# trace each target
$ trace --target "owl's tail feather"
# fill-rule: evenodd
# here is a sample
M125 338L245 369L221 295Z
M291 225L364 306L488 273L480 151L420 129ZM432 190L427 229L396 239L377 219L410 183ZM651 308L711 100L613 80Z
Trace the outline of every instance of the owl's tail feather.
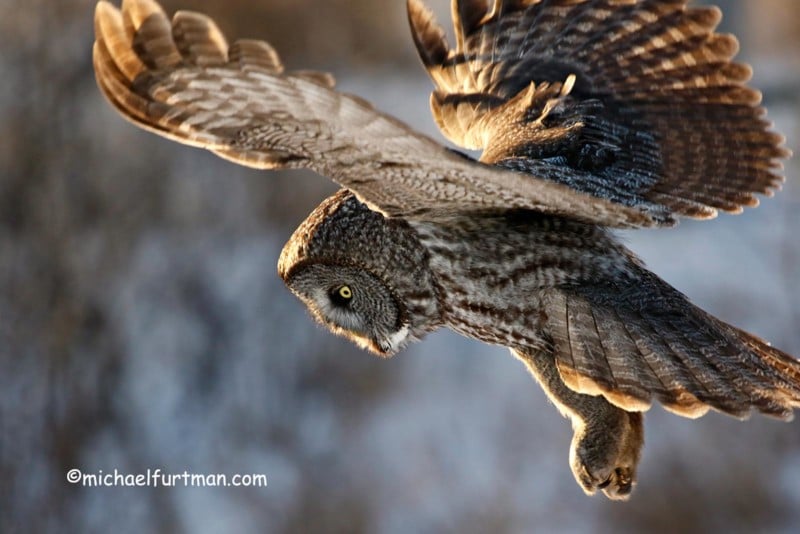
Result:
M800 361L772 347L761 339L718 320L690 303L686 297L653 274L642 269L642 279L591 287L583 286L552 291L547 298L547 326L553 345L559 370L566 384L580 393L605 396L612 403L626 410L641 411L648 409L654 398L673 413L692 418L703 416L710 408L739 418L747 418L752 410L790 421L794 409L800 406Z

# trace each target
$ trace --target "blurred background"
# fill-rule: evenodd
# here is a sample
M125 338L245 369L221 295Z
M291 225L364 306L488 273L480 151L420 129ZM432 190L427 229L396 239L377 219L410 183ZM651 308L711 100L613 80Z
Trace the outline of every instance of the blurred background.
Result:
M388 361L380 361L319 329L275 274L279 251L291 232L334 186L324 178L302 173L262 174L138 130L121 119L99 95L91 70L93 0L3 0L0 4L0 354L0 532L250 532L515 532L539 530L614 532L668 531L797 532L800 527L800 422L786 424L757 417L746 423L712 414L699 421L684 420L655 407L647 416L647 441L637 491L627 505L582 495L566 462L571 431L519 363L505 352L442 331ZM800 356L800 171L789 161L785 190L760 209L706 223L684 222L677 230L631 232L624 237L655 271L714 314ZM168 0L166 10L193 9L212 14L229 37L268 38L291 67L332 70L344 90L356 93L439 139L427 110L430 85L416 59L401 0ZM738 34L776 126L797 153L800 136L800 4L794 0L728 1L724 29ZM265 473L267 488L133 488L69 485L66 471L121 472ZM444 22L449 9L446 0L431 1Z

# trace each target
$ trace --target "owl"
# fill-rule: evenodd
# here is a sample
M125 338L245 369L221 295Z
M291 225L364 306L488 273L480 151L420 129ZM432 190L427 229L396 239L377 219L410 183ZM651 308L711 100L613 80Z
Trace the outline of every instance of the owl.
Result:
M343 189L320 204L293 234L280 255L278 273L321 324L380 356L390 356L442 326L489 344L506 346L524 364L575 429L568 460L577 482L589 495L600 489L609 499L627 499L632 492L643 443L643 414L656 401L675 414L696 419L711 409L743 419L753 410L787 420L800 402L800 362L757 337L714 318L654 274L614 236L614 228L671 227L681 217L704 219L758 205L757 194L772 194L782 183L783 138L770 130L758 92L747 86L752 69L733 60L738 47L735 37L714 32L722 13L714 7L689 7L686 0L460 0L452 2L453 44L421 0L406 2L413 40L434 85L430 103L436 124L454 145L481 152L478 160L440 145L357 97L337 92L330 74L285 70L276 51L264 41L239 40L229 44L211 18L181 10L170 20L153 0L123 0L120 10L103 0L96 5L93 62L100 90L124 118L159 135L212 152L235 163L261 169L310 169L337 182Z

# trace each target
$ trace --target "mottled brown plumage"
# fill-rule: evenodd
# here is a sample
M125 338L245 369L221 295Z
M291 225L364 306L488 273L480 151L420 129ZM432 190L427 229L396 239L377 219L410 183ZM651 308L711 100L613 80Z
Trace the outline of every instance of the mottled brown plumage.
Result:
M443 33L420 0L409 1L409 17L420 56L436 86L431 102L436 123L454 144L484 151L481 161L524 172L628 205L660 204L676 214L705 218L715 216L717 209L733 212L758 204L754 193L769 194L782 183L780 159L788 156L780 135L769 131L758 92L744 85L751 75L749 66L731 62L739 46L734 36L713 33L722 16L718 8L686 8L686 0L585 0L499 1L488 7L483 1L458 2L453 8L457 48L450 50Z
M455 49L420 0L408 0L408 12L415 43L435 85L431 107L442 132L459 145L484 151L480 163L454 153L353 96L336 93L331 75L306 71L287 72L270 44L244 39L229 45L212 20L198 13L178 12L171 22L152 0L124 0L120 11L104 1L97 4L94 67L101 90L123 115L145 129L186 144L201 147L240 164L264 169L305 167L330 177L345 188L322 203L296 231L280 256L279 274L322 324L379 355L390 356L441 325L488 343L506 346L524 363L575 429L569 462L578 481L589 494L601 488L610 498L627 498L633 488L643 440L643 413L656 401L682 416L697 417L712 409L744 419L753 410L788 420L800 402L800 362L755 337L711 317L651 272L611 234L607 228L674 224L676 216L711 217L719 210L735 212L756 204L755 194L769 194L781 184L782 137L768 130L757 92L746 86L750 67L730 62L738 47L734 37L713 33L721 15L716 8L688 8L686 0L578 0L454 1Z

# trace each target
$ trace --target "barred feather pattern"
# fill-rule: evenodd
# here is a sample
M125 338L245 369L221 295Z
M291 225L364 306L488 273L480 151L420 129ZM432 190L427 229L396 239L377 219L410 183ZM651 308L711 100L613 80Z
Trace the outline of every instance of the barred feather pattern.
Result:
M484 165L456 154L390 116L381 113L360 98L335 91L333 77L327 73L285 70L276 51L265 41L239 40L230 45L213 20L200 13L178 11L170 22L158 3L151 0L123 0L121 10L101 0L95 8L95 41L93 59L98 84L106 97L122 115L144 129L188 145L203 148L239 164L262 169L308 168L328 177L353 192L373 209L386 215L410 217L434 217L440 214L490 209L527 208L617 227L666 225L674 221L666 211L633 209L581 193L563 185Z
M445 35L421 0L408 0L409 18L418 51L436 86L431 100L434 117L445 135L458 145L484 150L483 161L568 184L573 188L629 205L661 205L676 214L700 218L714 217L719 210L735 213L759 203L755 194L771 195L783 182L781 159L790 156L780 135L771 131L760 103L760 94L746 85L751 75L751 67L731 61L739 46L734 36L714 33L722 15L717 8L687 7L687 0L496 0L490 5L481 0L453 0L453 12L456 47L450 50ZM539 108L517 107L516 114L509 115L507 105L522 93L564 82L574 74L574 87L544 116Z
M633 267L632 276L590 285L586 284L546 291L542 305L546 310L545 330L553 346L559 371L568 387L585 394L605 396L609 401L626 410L646 410L655 398L670 411L686 417L699 417L711 409L745 419L752 409L773 417L790 420L793 409L800 406L800 362L757 338L722 322L691 304L686 297L645 269Z
M344 189L321 204L296 231L281 254L278 273L323 325L379 355L388 357L441 325L484 342L508 347L525 363L575 428L570 462L578 483L590 494L601 488L612 499L626 499L633 487L643 439L641 413L657 401L680 415L696 418L710 409L744 418L753 410L788 420L800 402L800 362L751 335L713 318L648 270L606 228L673 224L676 215L711 216L718 209L736 211L778 185L777 160L785 155L778 136L767 131L756 93L744 85L750 69L731 62L736 40L712 33L720 16L714 9L688 9L685 0L580 0L496 1L464 0L453 2L457 49L449 51L442 32L419 0L409 0L409 13L417 46L438 87L432 101L437 122L452 139L484 149L484 164L450 151L356 97L335 91L333 78L325 73L285 70L277 53L265 41L239 40L230 45L211 19L199 13L178 12L171 21L153 0L123 0L121 10L102 0L95 10L94 68L101 91L124 116L141 127L184 144L204 148L237 163L263 169L306 167L335 179Z
M442 287L440 308L446 325L462 334L492 344L507 346L523 354L554 353L559 372L567 387L581 394L602 396L625 411L646 411L655 399L673 413L696 418L712 409L743 419L753 410L782 419L791 419L793 409L800 405L800 362L755 337L724 323L693 305L686 297L642 266L638 259L607 232L595 226L527 213L510 213L473 223L464 220L430 223L411 223L429 254L431 268Z
M465 335L489 343L525 349L545 348L540 314L542 289L574 284L597 277L613 277L627 269L628 252L601 227L524 211L512 212L477 218L454 217L450 220L413 221L411 225L423 245L430 253L429 264L441 286L442 301L440 307L449 327Z

